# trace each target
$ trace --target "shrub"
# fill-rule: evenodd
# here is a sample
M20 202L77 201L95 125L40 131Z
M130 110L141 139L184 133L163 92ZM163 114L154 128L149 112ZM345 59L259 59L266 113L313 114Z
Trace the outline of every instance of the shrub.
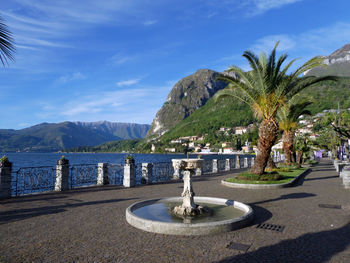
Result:
M281 179L282 177L279 173L275 172L270 172L272 173L265 173L260 176L259 181L277 181Z
M247 173L242 173L237 176L238 181L239 180L256 181L276 181L282 179L282 177L278 172L274 171L274 172L265 173L262 175L258 175Z

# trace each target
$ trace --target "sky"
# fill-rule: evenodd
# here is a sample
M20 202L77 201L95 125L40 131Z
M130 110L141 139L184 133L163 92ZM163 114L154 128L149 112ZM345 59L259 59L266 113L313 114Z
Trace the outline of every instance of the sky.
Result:
M0 14L13 34L16 48L15 61L4 67L0 66L0 129L20 129L44 122L81 121L106 121L150 124L176 82L200 69L206 68L222 72L232 64L249 70L246 60L241 56L246 49L258 54L263 51L270 52L276 41L280 41L278 53L287 53L289 59L299 58L296 66L317 55L328 55L350 42L350 1L345 0L127 0L1 0Z

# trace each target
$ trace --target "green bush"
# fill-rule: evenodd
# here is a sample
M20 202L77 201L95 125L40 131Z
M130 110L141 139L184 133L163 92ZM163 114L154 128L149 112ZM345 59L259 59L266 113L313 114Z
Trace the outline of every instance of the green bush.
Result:
M281 179L283 177L277 172L272 172L268 173L264 173L263 175L258 175L247 173L242 173L237 176L238 181L239 180L256 181L276 181Z
M264 174L260 176L259 181L277 181L281 179L282 179L282 177L279 173L275 172L270 172L272 173L264 173Z

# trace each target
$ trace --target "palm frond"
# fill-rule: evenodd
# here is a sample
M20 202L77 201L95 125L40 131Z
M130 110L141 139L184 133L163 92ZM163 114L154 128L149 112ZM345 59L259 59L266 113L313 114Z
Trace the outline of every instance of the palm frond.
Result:
M3 66L8 65L8 60L14 60L14 56L13 53L15 53L14 41L12 37L12 33L9 30L2 17L0 15L0 60L3 65Z

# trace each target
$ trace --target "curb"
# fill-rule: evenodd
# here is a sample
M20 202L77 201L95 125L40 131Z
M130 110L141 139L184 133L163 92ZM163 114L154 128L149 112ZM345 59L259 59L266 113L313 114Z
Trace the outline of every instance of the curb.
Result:
M292 180L289 182L281 184L248 184L234 183L228 182L224 180L221 180L221 184L227 186L227 187L236 188L255 189L277 189L282 188L289 187L295 183L299 178L303 176L311 170L312 169L308 168Z

